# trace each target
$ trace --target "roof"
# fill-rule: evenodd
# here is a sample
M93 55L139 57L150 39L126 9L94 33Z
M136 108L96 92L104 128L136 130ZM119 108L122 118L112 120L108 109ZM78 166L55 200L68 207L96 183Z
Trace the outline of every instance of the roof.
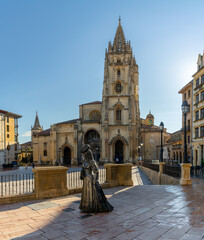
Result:
M8 116L12 116L16 118L21 118L22 116L14 113L3 110L0 109L0 113L2 113Z
M38 114L36 111L36 116L34 126L32 129L35 130L42 129L42 128L39 121Z
M70 124L75 123L80 119L78 118L79 119L74 119L62 122L56 123L56 125L61 124Z
M48 129L43 131L42 131L38 133L35 134L38 136L50 136L50 129Z
M100 101L93 101L95 102L84 103L86 104L82 104L79 106L86 105L91 105L98 104L102 104L102 102Z
M178 93L180 93L180 94L187 90L189 87L193 85L193 80L192 80L184 86Z
M19 145L24 146L31 145L31 141L26 142Z

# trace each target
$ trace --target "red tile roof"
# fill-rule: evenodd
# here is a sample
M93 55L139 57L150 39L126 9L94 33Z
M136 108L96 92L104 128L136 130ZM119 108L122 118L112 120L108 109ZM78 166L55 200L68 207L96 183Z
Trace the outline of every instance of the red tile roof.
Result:
M75 123L80 119L78 118L79 119L74 119L62 122L56 123L57 124L68 124Z
M99 101L95 101L93 102L82 104L80 105L88 105L101 104L103 102Z
M50 129L49 129L42 131L36 134L38 136L50 136Z

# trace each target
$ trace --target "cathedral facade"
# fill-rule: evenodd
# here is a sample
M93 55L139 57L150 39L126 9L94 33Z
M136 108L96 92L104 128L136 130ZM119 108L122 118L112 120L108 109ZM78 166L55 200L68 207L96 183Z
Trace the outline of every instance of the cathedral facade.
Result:
M141 142L141 123L139 105L139 74L137 65L132 50L130 42L126 41L120 19L113 43L109 42L108 49L106 49L105 58L104 75L102 101L97 101L80 105L79 108L79 118L55 124L48 129L43 131L38 118L37 114L34 126L31 130L32 134L33 158L35 163L39 162L55 164L63 164L67 165L80 163L81 159L80 151L83 144L90 144L94 157L98 162L131 163L135 163L138 158L138 148Z

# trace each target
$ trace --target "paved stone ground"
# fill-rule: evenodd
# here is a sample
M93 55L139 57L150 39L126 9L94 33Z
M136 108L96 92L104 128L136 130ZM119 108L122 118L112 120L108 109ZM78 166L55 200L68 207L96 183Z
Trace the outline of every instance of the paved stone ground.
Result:
M185 187L177 186L136 185L132 187L118 187L104 190L104 191L110 202L114 206L114 210L110 213L92 214L88 215L80 212L78 208L80 199L80 194L70 196L61 198L42 201L34 201L0 206L0 239L24 239L35 240L52 239L63 240L72 239L77 240L81 239L86 240L107 240L111 239L120 240L127 240L131 239L138 240L168 240L172 239L189 240L199 240L204 239L204 183L202 179L195 179L192 186ZM146 179L142 176L137 168L135 168L138 184L145 184Z

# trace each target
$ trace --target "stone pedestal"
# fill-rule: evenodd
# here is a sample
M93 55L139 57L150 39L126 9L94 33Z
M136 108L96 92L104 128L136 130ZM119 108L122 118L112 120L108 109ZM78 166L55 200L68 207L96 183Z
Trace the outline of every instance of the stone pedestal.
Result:
M103 165L106 167L106 182L109 183L110 187L117 186L133 186L132 175L132 167L133 165L129 163L125 164L107 164Z
M190 167L193 166L189 163L184 163L180 164L181 166L181 175L180 184L183 185L192 185L192 180L190 178Z
M163 173L163 168L165 164L165 162L159 162L159 185L161 185L161 176Z
M57 166L55 167L37 167L32 170L34 173L34 184L35 182L34 190L36 194L36 199L41 199L45 198L58 197L68 195L67 182L67 173L68 167Z
M106 164L104 165L106 169L106 182L109 183L109 186L112 187L118 186L117 175L117 168L116 164Z

